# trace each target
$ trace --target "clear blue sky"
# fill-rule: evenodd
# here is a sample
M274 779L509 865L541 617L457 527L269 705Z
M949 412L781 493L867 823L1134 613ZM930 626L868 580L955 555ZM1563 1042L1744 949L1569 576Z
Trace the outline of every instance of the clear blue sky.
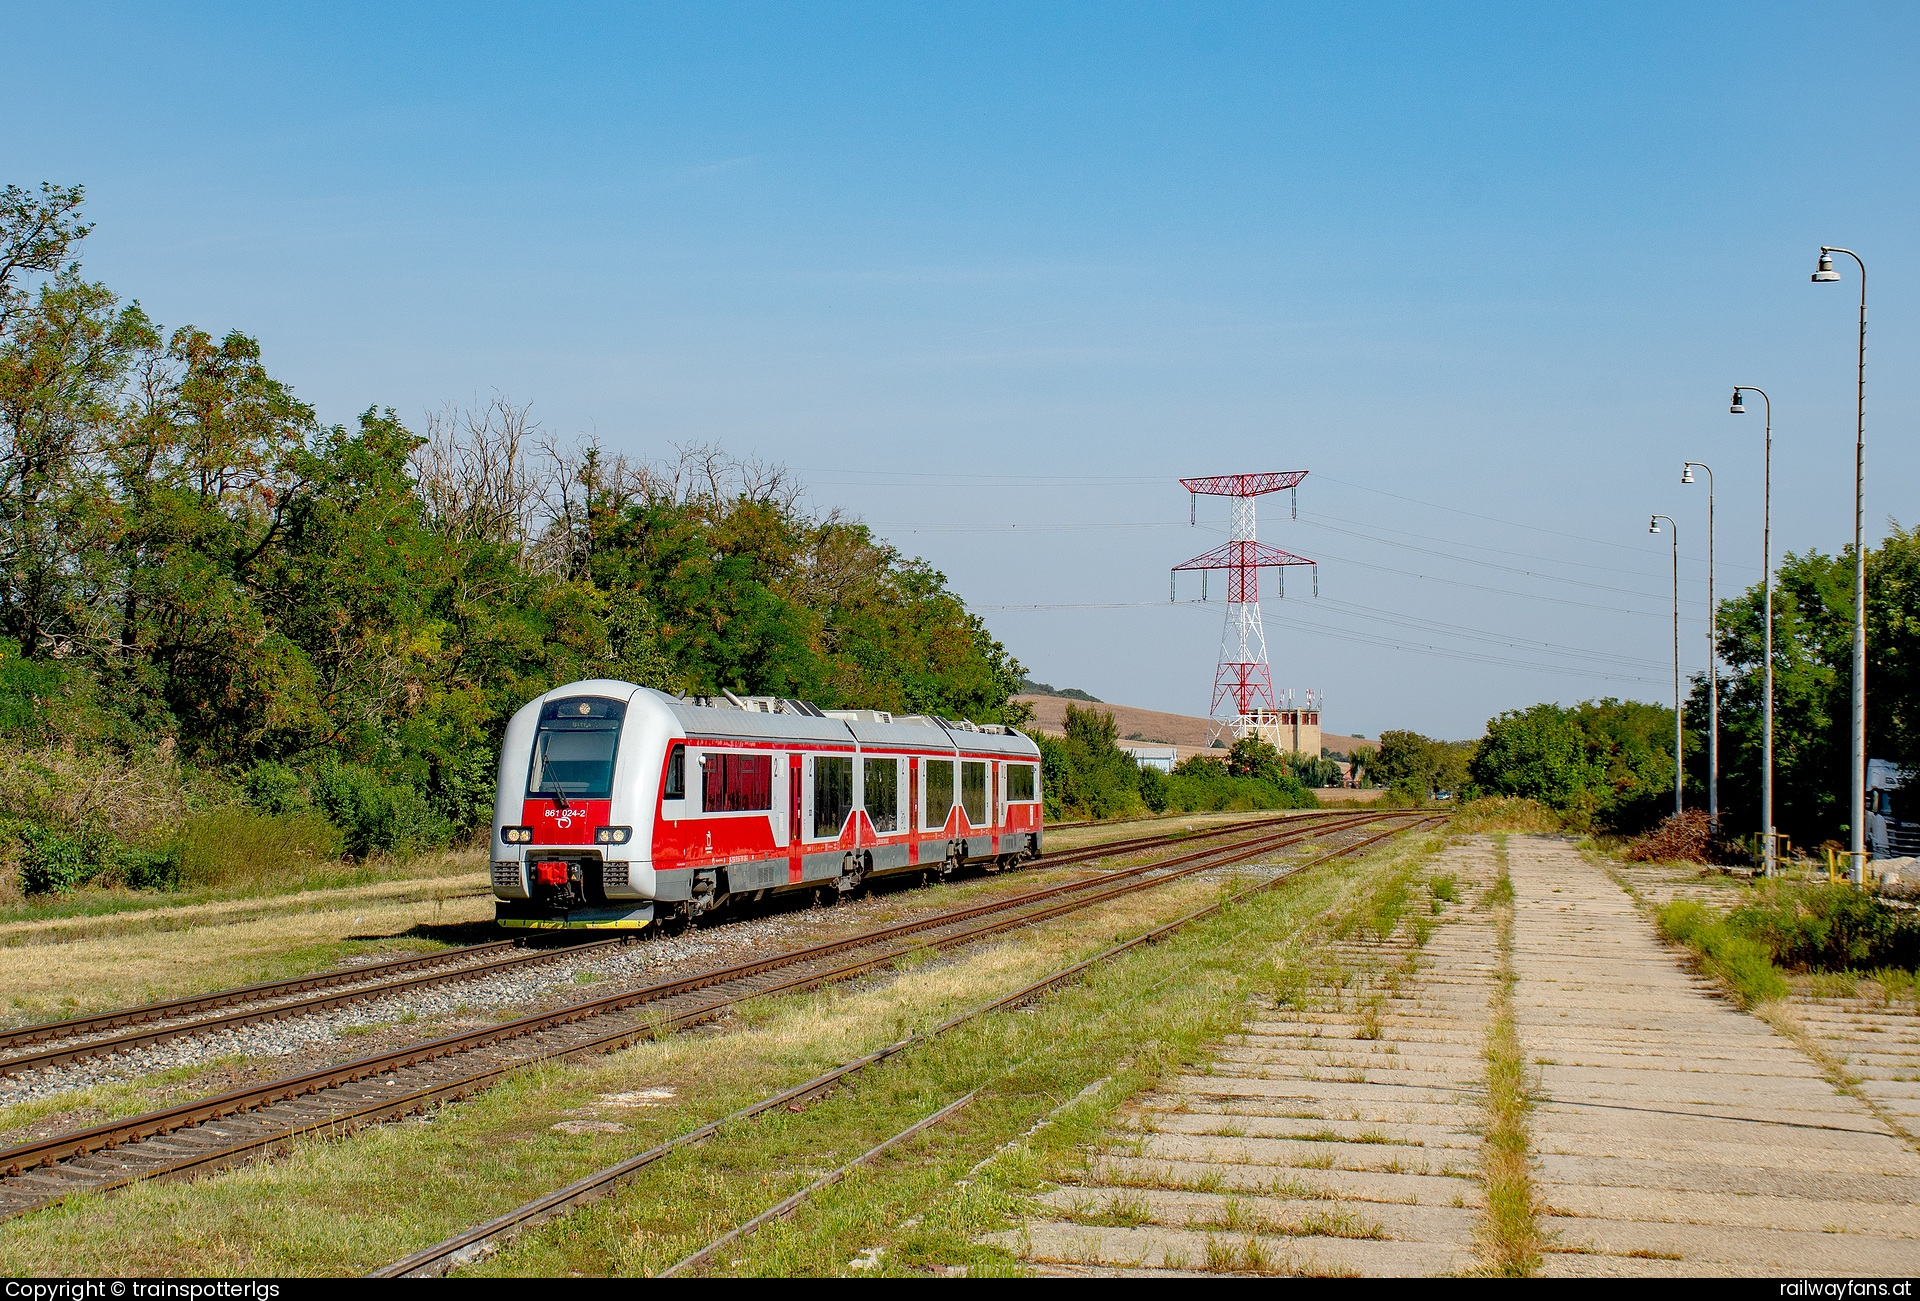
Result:
M532 405L547 429L646 457L701 439L800 468L816 506L840 506L939 566L1038 678L1130 703L1204 713L1223 607L1165 606L1168 566L1221 540L1218 503L1190 530L1177 475L1306 467L1299 522L1271 498L1262 536L1323 563L1317 604L1300 581L1265 606L1277 682L1326 691L1330 730L1474 735L1498 709L1606 693L1665 699L1671 654L1666 540L1646 535L1650 510L1681 519L1686 665L1704 664L1706 491L1677 483L1682 458L1717 469L1721 594L1758 579L1760 418L1725 414L1732 382L1762 384L1776 400L1776 540L1830 551L1850 537L1854 270L1840 287L1807 282L1819 243L1854 246L1870 265L1869 520L1920 521L1920 462L1905 394L1914 371L1918 11L1910 6L1332 6L1092 4L920 6L13 7L0 180L82 182L92 197L87 266L164 322L256 333L273 368L333 421L380 403L410 416L497 390Z

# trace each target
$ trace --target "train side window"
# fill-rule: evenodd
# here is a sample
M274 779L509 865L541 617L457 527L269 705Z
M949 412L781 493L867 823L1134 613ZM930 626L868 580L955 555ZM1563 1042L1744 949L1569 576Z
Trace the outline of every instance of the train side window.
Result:
M929 829L944 827L949 812L954 803L954 762L949 760L939 759L925 761L925 785L926 795L923 825Z
M974 827L984 827L988 825L987 765L982 762L964 762L961 766L961 801L969 822Z
M1027 802L1035 799L1034 767L1029 764L1008 764L1007 769L1007 802Z
M813 759L813 835L816 839L837 837L853 809L853 760L849 757L822 757Z
M899 831L899 765L897 759L862 759L864 807L876 833L892 833Z
M685 768L686 762L686 749L684 745L675 744L671 749L668 760L662 794L663 799L684 799L686 794Z
M766 754L709 753L705 757L703 767L703 812L749 812L770 810L772 806L772 757Z

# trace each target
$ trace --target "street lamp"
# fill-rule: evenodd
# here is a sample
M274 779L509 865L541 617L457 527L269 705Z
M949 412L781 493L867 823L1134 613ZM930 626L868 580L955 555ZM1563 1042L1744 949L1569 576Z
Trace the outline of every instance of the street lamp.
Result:
M1718 829L1717 779L1718 773L1717 745L1718 729L1717 696L1717 607L1715 603L1714 564L1715 509L1714 498L1714 477L1711 468L1704 463L1689 461L1683 463L1682 484L1695 483L1693 471L1696 467L1706 472L1709 491L1709 548L1708 571L1710 720L1709 733L1709 821L1717 835Z
M1664 519L1672 527L1673 585L1674 710L1676 739L1675 760L1676 764L1675 785L1675 818L1682 813L1683 769L1683 735L1680 708L1680 659L1677 544L1678 540L1678 524L1670 516L1655 514L1650 517L1649 533L1658 535L1661 531L1660 521Z
M1752 386L1735 386L1729 410L1733 414L1745 414L1742 392L1755 392L1763 398L1765 417L1763 496L1763 582L1764 586L1763 641L1763 737L1761 811L1762 857L1763 874L1770 877L1777 873L1777 856L1773 825L1772 781L1773 777L1773 650L1772 577L1770 553L1770 476L1771 430L1770 398L1764 391Z
M1864 483L1864 374L1867 313L1865 264L1855 252L1843 248L1822 246L1817 268L1810 278L1815 283L1838 282L1841 276L1833 267L1832 254L1843 253L1854 259L1861 273L1856 393L1856 491L1854 534L1855 557L1852 686L1850 837L1850 879L1856 887L1864 884L1866 854L1865 837L1866 739L1865 735L1866 641L1863 493Z

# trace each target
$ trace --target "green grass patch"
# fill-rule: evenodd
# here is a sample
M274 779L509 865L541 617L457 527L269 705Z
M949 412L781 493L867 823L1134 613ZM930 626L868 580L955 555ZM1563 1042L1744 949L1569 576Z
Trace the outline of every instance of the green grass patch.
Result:
M1788 982L1774 963L1769 946L1729 925L1727 918L1695 900L1677 899L1660 908L1656 922L1663 936L1694 951L1704 967L1723 981L1745 1007L1786 996L1789 992Z

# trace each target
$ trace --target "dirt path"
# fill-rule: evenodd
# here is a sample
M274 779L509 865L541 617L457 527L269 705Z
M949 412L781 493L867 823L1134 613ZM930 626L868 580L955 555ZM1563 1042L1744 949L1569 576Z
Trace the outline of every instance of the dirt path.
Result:
M1536 1185L1552 1243L1542 1271L1551 1275L1909 1275L1920 1268L1920 1158L1862 1102L1834 1088L1817 1062L1759 1018L1737 1010L1681 965L1618 886L1564 841L1514 836L1509 851L1515 897L1515 1016L1540 1101L1531 1117Z
M1462 1272L1475 1266L1482 1047L1493 989L1494 925L1488 911L1469 906L1494 879L1492 850L1483 842L1447 850L1435 867L1459 878L1462 896L1417 954L1406 923L1385 943L1358 931L1326 952L1322 980L1288 1010L1268 1009L1222 1047L1209 1072L1176 1076L1137 1103L1091 1164L1087 1178L1041 1198L1050 1211L1003 1240L1043 1272L1114 1274L1181 1272L1397 1276ZM1431 917L1423 890L1408 908Z

